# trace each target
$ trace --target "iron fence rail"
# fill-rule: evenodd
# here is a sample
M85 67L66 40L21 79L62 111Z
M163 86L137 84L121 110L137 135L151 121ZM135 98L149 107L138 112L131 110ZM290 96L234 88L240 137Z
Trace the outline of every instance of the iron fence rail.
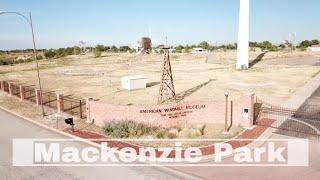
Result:
M78 116L82 119L86 118L86 102L85 100L81 98L77 98L69 96L64 96L63 101L64 108L61 110L68 114ZM18 84L12 83L10 84L11 88L11 94L17 97L22 98L21 95L23 95L23 99L32 102L32 103L36 103L37 96L35 88L32 86L22 85L23 90L21 93L20 85ZM50 108L57 109L58 109L58 99L57 95L55 91L43 91L42 96L42 104ZM3 85L2 90L8 93L10 92L9 87L9 82L7 81L3 81L2 83Z
M318 106L312 106L310 105L303 108L296 109L288 108L270 104L259 99L257 99L254 108L254 115L255 119L254 121L256 125L265 126L270 126L268 127L276 128L278 132L289 131L284 134L288 135L292 135L296 136L300 133L315 136L320 136L320 110ZM265 123L268 121L270 123Z
M65 97L64 100L64 112L65 112L72 115L76 115L80 117L81 118L85 118L85 112L83 108L86 106L85 100L81 99L77 99L69 97Z

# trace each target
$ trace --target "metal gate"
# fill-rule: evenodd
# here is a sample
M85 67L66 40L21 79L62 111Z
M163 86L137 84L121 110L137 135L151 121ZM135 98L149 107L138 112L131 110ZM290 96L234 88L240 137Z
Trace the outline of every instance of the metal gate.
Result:
M320 109L315 106L304 107L297 109L292 109L273 105L259 100L255 103L255 125L262 126L267 126L272 128L276 128L276 133L292 136L305 137L313 136L320 137Z
M70 97L66 96L68 97L64 97L64 112L68 113L68 114L77 116L81 118L82 119L86 118L86 112L85 110L86 104L85 100L77 99Z

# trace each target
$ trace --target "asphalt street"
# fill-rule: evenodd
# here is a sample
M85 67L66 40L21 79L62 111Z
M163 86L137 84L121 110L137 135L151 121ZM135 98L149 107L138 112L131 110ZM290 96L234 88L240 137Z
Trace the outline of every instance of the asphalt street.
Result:
M189 179L190 176L181 176L153 167L12 167L12 139L17 138L57 138L66 139L66 137L45 129L0 110L0 128L1 126L0 135L0 180L40 180L44 179L49 180L68 180L77 179L81 180L118 179L132 180L139 179L159 179L163 180L170 179ZM78 142L74 142L76 146L80 146ZM80 145L85 146L84 143Z

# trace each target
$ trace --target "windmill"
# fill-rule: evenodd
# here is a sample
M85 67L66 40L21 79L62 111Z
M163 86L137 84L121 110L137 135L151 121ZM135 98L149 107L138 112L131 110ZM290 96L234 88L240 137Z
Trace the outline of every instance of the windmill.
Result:
M238 40L237 57L236 69L242 70L240 69L245 69L249 68L249 16L250 0L240 0L240 4L239 21Z
M164 52L164 59L163 63L161 80L160 85L158 101L158 104L161 104L167 101L172 100L176 100L176 96L174 87L172 74L170 60L169 53L169 49L170 48L167 47L163 48Z

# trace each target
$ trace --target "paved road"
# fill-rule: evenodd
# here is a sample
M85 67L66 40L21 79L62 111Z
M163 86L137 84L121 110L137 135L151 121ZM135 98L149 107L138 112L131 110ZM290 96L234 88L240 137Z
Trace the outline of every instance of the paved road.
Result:
M11 167L11 142L13 138L61 138L65 139L65 137L52 132L15 117L0 110L0 167L0 179L9 180L14 180L19 179L28 180L49 179L47 180L68 179L91 179L97 180L102 179L124 179L128 180L141 179L191 179L191 177L177 177L176 174L165 172L153 167L137 167L133 168L129 167ZM176 167L176 169L185 174L189 174L204 179L270 179L274 180L287 178L288 179L306 179L310 180L315 179L319 179L320 175L320 145L319 141L312 141L310 144L310 167ZM286 136L276 135L271 138L287 138Z
M309 167L176 167L175 169L185 173L190 173L193 175L198 176L205 179L212 179L245 180L257 180L255 179L264 180L281 180L285 179L289 180L299 180L303 179L310 180L318 180L320 177L320 141L310 141L309 146ZM289 138L292 139L292 137L285 136L276 134L274 134L269 138L274 139L285 139ZM229 157L224 161L227 162L232 161ZM261 159L267 159L264 155ZM282 145L281 143L277 145Z
M44 179L51 180L68 180L77 179L81 180L92 179L96 180L103 179L103 180L110 179L124 179L128 180L141 179L159 179L163 180L170 179L180 179L182 178L167 172L161 171L153 167L81 167L12 167L12 147L11 143L13 138L59 138L66 139L66 137L57 134L48 130L39 127L31 123L8 114L0 110L0 180L40 180Z

